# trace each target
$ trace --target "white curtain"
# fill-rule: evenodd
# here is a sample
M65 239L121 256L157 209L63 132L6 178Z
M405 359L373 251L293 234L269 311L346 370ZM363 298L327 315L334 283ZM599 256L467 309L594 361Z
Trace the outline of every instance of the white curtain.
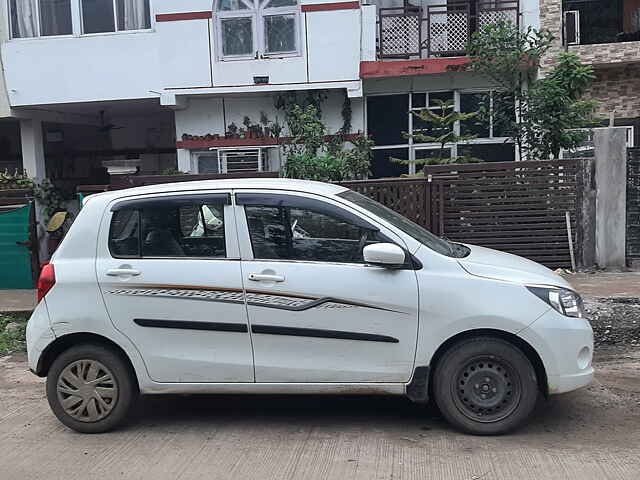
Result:
M137 30L149 28L149 22L147 5L149 0L122 0L124 5L123 13L124 15L124 30Z
M16 24L14 27L14 31L19 38L32 37L37 36L37 0L16 0L14 4L16 19Z

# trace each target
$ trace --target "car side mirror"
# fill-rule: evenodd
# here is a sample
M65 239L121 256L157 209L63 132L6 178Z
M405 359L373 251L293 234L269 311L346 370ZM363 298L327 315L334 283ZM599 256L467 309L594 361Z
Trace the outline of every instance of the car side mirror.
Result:
M389 268L399 268L405 265L406 259L405 251L397 245L390 243L378 243L366 246L363 250L363 255L365 263L367 264Z

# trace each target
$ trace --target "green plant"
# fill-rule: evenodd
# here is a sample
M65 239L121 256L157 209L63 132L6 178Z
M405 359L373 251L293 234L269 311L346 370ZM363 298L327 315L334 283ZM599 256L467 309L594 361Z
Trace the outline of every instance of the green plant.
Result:
M326 128L319 116L316 107L312 105L305 106L293 105L287 117L287 125L292 136L282 143L283 153L286 160L284 171L285 176L291 178L298 178L322 181L338 181L348 179L363 178L368 175L372 143L370 139L362 135L349 140L353 148L344 148L344 141L326 141Z
M494 127L498 126L503 134L513 139L518 148L521 158L547 158L558 157L561 148L576 148L586 137L587 133L575 130L596 124L594 116L596 102L581 99L594 80L593 67L582 65L575 54L564 53L559 56L555 65L545 77L539 78L538 71L540 60L548 51L554 36L546 30L537 30L530 27L523 31L510 22L499 22L484 27L472 37L467 51L472 59L469 69L486 77L497 87L493 94L490 110L494 120ZM488 111L489 99L487 98L484 109Z
M27 189L33 188L33 181L29 178L25 172L16 169L12 174L7 170L0 172L0 190Z
M23 171L16 170L12 175L7 171L0 173L0 190L21 189L26 189L33 190L33 194L36 200L41 204L44 217L44 221L48 222L49 218L55 213L66 209L65 203L67 199L61 190L56 187L50 180L45 178L39 183L30 177Z
M26 343L25 334L27 319L27 317L23 315L0 314L0 356L10 354L16 352L25 350ZM9 324L9 329L6 328Z
M363 134L359 134L347 141L352 144L352 148L343 149L339 154L344 162L344 168L345 178L350 179L366 179L370 173L370 166L373 155L373 151L374 141L369 137Z
M454 144L470 140L477 137L474 135L460 135L456 133L454 127L456 123L471 120L479 115L480 111L465 113L454 111L452 100L446 101L435 99L434 102L437 108L424 108L418 111L413 111L412 114L419 119L431 125L432 135L423 133L405 134L405 137L410 138L416 143L434 143L439 145L436 156L412 161L400 159L392 159L393 162L404 164L414 163L418 165L432 165L439 164L458 163L466 159L466 157L451 157L451 155L444 155L448 144Z
M59 211L62 211L66 209L65 201L67 200L62 191L55 186L50 180L45 178L38 184L34 183L34 195L37 201L38 200L42 207L42 211L45 217L45 221L48 221L53 214Z

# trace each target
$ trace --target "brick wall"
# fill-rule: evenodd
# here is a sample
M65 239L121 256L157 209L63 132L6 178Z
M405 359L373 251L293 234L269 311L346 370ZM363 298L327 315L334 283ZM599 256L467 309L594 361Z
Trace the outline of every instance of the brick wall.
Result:
M634 118L640 116L640 64L630 64L625 66L613 66L605 68L598 68L595 72L597 77L587 96L601 103L597 112L603 116L608 117L610 111L614 109L616 118Z
M631 118L640 117L640 42L624 42L604 44L570 46L569 51L578 54L584 63L593 64L596 68L596 80L588 93L587 97L599 101L598 115L608 118L610 112L614 109L616 118ZM541 28L551 31L556 38L541 64L542 75L553 66L555 57L566 50L562 43L563 30L562 23L562 0L540 0L540 16Z
M541 29L550 31L554 36L554 40L546 56L542 59L541 68L543 74L553 66L555 60L560 53L565 51L562 41L563 36L562 13L562 0L540 0L540 21Z
M640 62L640 41L627 42L587 45L577 45L568 47L570 52L578 54L585 63L590 63L595 65L634 62Z

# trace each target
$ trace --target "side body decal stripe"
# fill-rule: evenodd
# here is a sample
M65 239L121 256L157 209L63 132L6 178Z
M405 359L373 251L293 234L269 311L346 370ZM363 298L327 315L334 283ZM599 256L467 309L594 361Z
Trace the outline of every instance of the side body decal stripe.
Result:
M334 339L365 341L388 343L399 343L399 340L393 337L383 335L344 331L264 325L252 325L252 333L259 334L293 336ZM142 327L176 329L189 330L212 331L247 333L248 329L246 324L193 321L162 320L156 319L134 319L134 323Z
M191 321L160 320L154 319L134 319L135 324L145 327L194 330L218 331L229 332L248 333L248 328L246 324L226 323L213 322Z
M294 336L337 339L391 343L400 343L397 338L382 335L343 331L304 328L275 326L267 325L252 325L252 332L258 334Z

